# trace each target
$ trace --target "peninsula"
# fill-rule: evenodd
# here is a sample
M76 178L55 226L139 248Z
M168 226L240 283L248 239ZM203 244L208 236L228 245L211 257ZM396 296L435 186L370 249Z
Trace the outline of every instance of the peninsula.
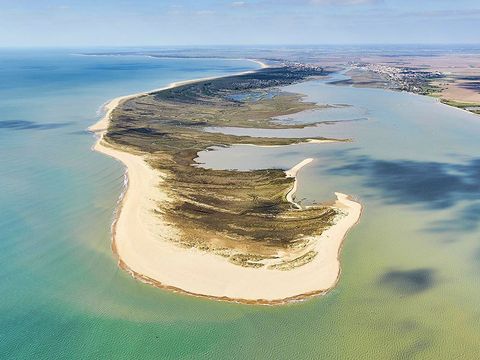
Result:
M270 169L245 171L205 169L194 164L197 153L215 146L230 146L236 144L250 144L256 146L279 146L310 142L323 146L321 142L348 141L344 139L255 137L230 135L205 131L207 127L294 128L304 125L285 125L271 120L275 117L321 107L317 104L302 101L302 95L283 91L280 87L325 75L321 68L304 66L270 67L230 76L176 83L165 88L115 99L106 105L106 115L90 129L100 135L94 149L122 161L127 168L128 185L113 225L113 250L118 256L120 266L136 278L159 287L198 296L254 304L278 304L324 293L336 285L340 272L339 253L342 242L347 233L358 221L361 214L361 205L346 195L337 192L335 203L304 207L294 201L298 171L315 159L306 159L290 170Z

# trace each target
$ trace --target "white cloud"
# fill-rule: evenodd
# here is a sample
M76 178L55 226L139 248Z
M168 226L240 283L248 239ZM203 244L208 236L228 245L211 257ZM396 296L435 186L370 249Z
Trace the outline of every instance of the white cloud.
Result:
M51 10L55 10L62 11L69 10L72 8L68 5L58 5L56 6L51 6L50 8Z
M212 10L200 10L196 12L196 14L202 16L209 15L213 15L215 12Z
M311 0L309 1L311 4L318 5L356 5L373 4L381 2L380 0Z
M236 7L242 7L247 5L248 4L244 1L235 1L231 3L231 6Z
M318 6L322 5L327 6L345 6L376 5L381 4L385 2L385 0L263 0L263 4L271 6L272 5L276 5L280 4L294 6L303 6L307 5Z

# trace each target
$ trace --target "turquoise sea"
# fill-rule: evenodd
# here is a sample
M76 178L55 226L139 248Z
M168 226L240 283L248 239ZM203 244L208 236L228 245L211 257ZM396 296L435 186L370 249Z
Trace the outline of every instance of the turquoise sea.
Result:
M236 162L238 168L275 167L287 168L309 156L316 160L300 172L298 198L307 203L332 199L334 190L352 194L366 206L361 222L349 235L342 250L342 275L338 287L326 296L281 307L249 306L211 301L171 293L138 282L118 268L110 247L110 228L116 203L123 187L123 165L91 150L95 138L84 130L99 118L100 106L113 97L156 88L174 81L237 72L259 67L248 61L204 59L159 59L136 56L80 56L81 50L0 50L0 318L0 359L454 359L475 359L480 357L480 141L480 117L439 104L433 99L405 93L328 85L327 81L315 81L288 87L306 94L313 102L351 105L321 112L309 112L278 120L310 123L319 120L335 120L292 133L353 138L352 143L299 145L280 148L236 147L201 153L198 160L206 166L222 168ZM240 133L241 129L215 129Z

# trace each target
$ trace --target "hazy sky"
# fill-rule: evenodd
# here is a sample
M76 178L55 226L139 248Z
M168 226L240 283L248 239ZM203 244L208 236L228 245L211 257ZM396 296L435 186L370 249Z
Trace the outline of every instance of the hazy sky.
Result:
M155 0L0 0L0 46L64 46L195 45L230 44L337 44L398 43L480 43L480 0L263 0L238 0L230 1L208 0Z

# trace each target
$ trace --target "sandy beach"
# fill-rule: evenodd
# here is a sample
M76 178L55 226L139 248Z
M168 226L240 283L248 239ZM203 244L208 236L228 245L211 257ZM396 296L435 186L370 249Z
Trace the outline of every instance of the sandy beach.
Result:
M293 177L294 179L294 184L291 190L287 193L286 197L287 201L288 201L293 204L296 208L300 209L301 207L299 204L294 201L293 197L298 187L298 182L297 175L300 170L305 166L312 162L314 160L311 158L307 158L285 172L287 177Z
M104 114L100 120L88 128L89 131L94 132L101 136L103 135L103 132L107 130L110 118L112 112L118 105L127 100L151 93L173 88L191 83L218 78L222 76L216 76L214 77L207 77L188 80L183 81L173 82L164 87L153 89L149 91L132 94L118 97L111 100L106 103L103 107L103 112ZM252 62L259 64L262 69L269 67L266 63L260 61L255 59L246 59ZM243 72L236 74L238 75L251 73L257 70L250 70ZM230 75L224 75L227 76L232 76Z
M319 254L313 260L302 266L286 271L265 267L256 269L243 267L233 264L223 257L193 248L178 247L173 240L179 238L176 229L165 222L160 215L153 212L156 203L169 200L168 196L162 189L162 174L148 165L144 156L114 149L102 140L113 109L124 101L143 94L143 93L116 98L106 104L104 117L97 123L88 129L100 136L93 149L121 161L126 166L128 178L128 186L117 213L117 217L112 227L112 246L119 259L120 266L131 273L135 278L162 288L197 296L253 304L279 304L325 293L336 285L340 272L339 252L343 241L348 232L359 220L362 209L361 205L344 194L336 193L335 207L342 210L344 215L338 218L335 224L318 237L310 238L309 246ZM297 206L293 201L293 196L297 186L296 176L299 170L314 159L306 159L286 172L287 177L295 177L294 186L287 196L288 200ZM165 89L199 80L171 83Z

